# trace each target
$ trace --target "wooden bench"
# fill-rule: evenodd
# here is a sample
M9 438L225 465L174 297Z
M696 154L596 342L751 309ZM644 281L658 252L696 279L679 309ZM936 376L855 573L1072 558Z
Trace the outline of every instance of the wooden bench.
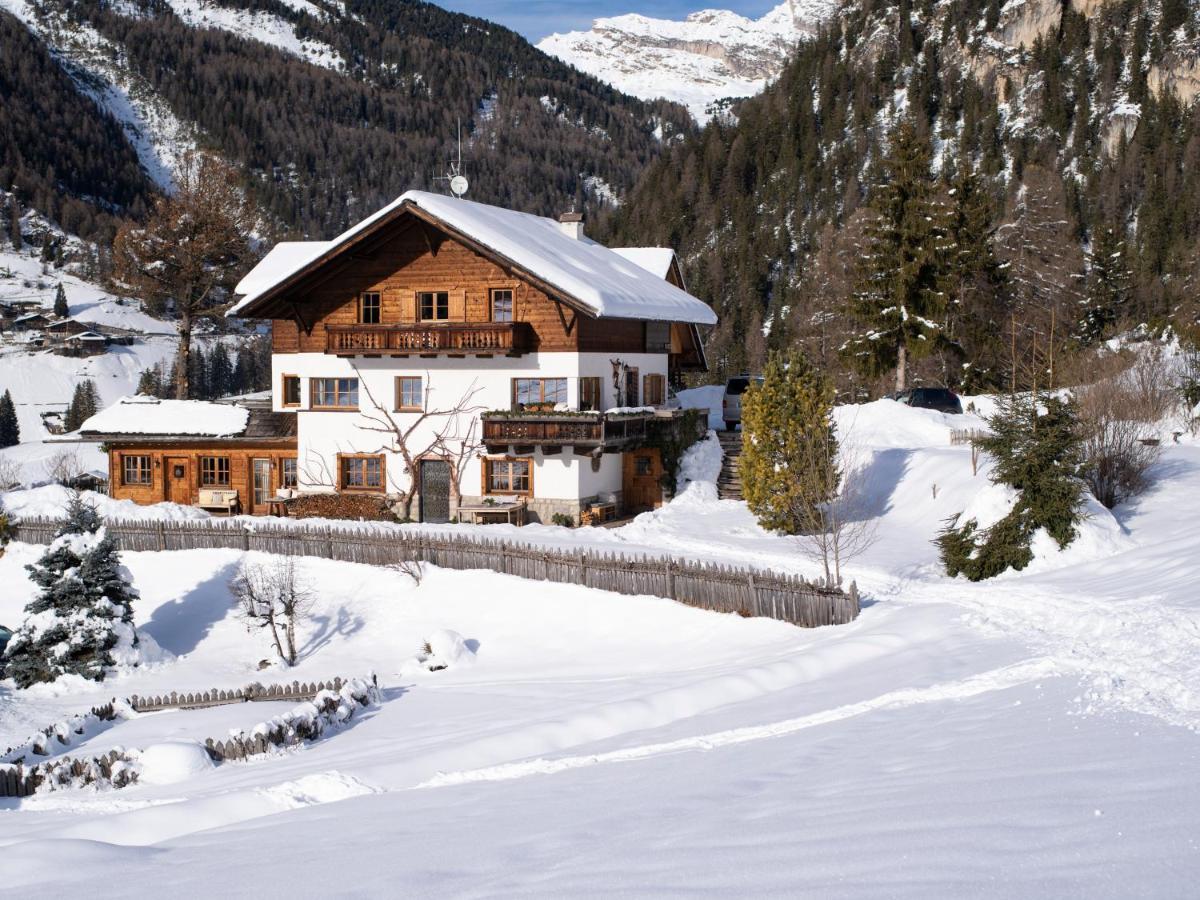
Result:
M238 491L230 489L200 489L197 506L205 511L221 513L228 515L234 515L238 510L239 504Z

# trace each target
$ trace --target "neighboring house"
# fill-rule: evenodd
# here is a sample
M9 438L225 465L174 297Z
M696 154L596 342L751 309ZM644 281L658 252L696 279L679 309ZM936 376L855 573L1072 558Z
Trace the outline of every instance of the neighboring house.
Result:
M50 324L51 320L48 316L42 313L29 313L16 317L12 322L12 329L15 331L37 331L44 332Z
M670 421L668 383L683 372L706 368L699 327L715 324L716 316L706 304L686 292L672 250L655 248L610 250L584 236L582 216L568 213L560 221L415 190L328 242L281 243L237 286L242 298L229 315L273 320L274 409L297 412L299 490L392 494L415 519L445 522L462 507L523 501L532 519L547 521L557 512L576 519L589 502L601 497L631 508L658 505L656 452L647 452L649 430ZM639 477L635 498L623 496Z
M93 331L84 331L70 335L61 341L56 351L62 355L75 356L88 356L101 354L105 352L110 342L109 336Z
M205 498L215 492L236 492L231 505L219 507L233 513L266 514L271 499L296 485L296 416L272 411L269 403L236 405L198 401L161 400L144 396L126 397L85 421L78 431L78 440L104 443L109 454L109 495L145 504L168 501L186 505L210 505Z
M52 322L44 326L43 330L49 335L59 338L64 338L69 336L82 334L91 330L89 326L72 318L64 318Z

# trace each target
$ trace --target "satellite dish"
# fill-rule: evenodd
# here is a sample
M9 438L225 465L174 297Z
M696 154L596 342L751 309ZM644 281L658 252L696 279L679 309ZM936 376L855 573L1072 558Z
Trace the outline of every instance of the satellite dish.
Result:
M455 175L450 179L449 186L452 193L458 197L462 197L468 191L469 185L467 178L461 175Z

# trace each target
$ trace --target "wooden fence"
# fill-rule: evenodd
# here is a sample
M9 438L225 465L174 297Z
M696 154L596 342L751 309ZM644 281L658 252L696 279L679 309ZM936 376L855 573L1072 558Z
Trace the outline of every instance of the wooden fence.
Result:
M972 444L981 438L990 435L989 431L982 429L952 429L950 435L950 441L951 445L957 445Z
M249 702L297 701L314 699L319 692L327 690L340 691L345 681L337 676L330 682L279 684L267 686L252 684L239 689L184 693L172 692L168 695L146 697L132 695L128 702L136 712L147 712L165 709L194 709Z
M289 524L265 519L249 525L236 521L213 519L180 521L106 521L106 529L121 549L131 551L181 550L226 548L385 566L419 560L445 568L464 570L485 569L529 579L578 585L629 595L658 595L698 608L743 615L771 617L803 627L843 624L854 620L861 609L856 587L852 582L847 591L807 581L801 577L711 563L580 550L546 548L507 540L457 534L439 535L371 523L342 527ZM51 518L24 518L15 523L12 539L35 544L49 544L59 523Z

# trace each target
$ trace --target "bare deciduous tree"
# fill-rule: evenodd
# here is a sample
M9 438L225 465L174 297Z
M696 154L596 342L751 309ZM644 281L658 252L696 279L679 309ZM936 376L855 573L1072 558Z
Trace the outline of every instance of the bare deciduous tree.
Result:
M803 553L822 564L826 584L839 585L843 582L842 566L868 550L877 539L877 519L871 515L865 484L865 470L860 453L856 446L842 438L839 443L837 464L816 465L811 477L829 479L828 492L833 498L810 509L804 531L796 536Z
M217 157L191 150L178 158L175 192L158 198L146 223L126 223L116 235L113 245L114 280L161 310L173 302L179 321L179 344L176 363L176 395L180 400L189 398L189 368L193 319L222 305L251 259L249 237L257 223L257 213L245 194L238 171Z
M403 422L372 394L366 380L360 376L359 385L371 408L360 413L364 421L357 423L360 429L382 435L383 444L373 452L385 452L399 455L403 463L403 475L408 477L407 486L388 472L388 479L403 508L405 518L411 518L411 506L419 487L417 475L419 460L433 455L450 463L452 471L452 489L457 497L461 497L459 481L469 456L479 445L475 438L475 422L483 408L474 401L482 389L473 382L453 405L442 408L432 407L428 376L420 411L406 414Z
M62 449L52 456L44 463L46 477L55 483L65 486L72 486L84 472L83 465L77 452L72 449Z
M266 629L280 658L289 666L295 665L297 656L296 643L296 626L311 610L313 595L311 589L296 573L294 560L289 557L281 557L267 562L244 562L229 586L248 626Z

